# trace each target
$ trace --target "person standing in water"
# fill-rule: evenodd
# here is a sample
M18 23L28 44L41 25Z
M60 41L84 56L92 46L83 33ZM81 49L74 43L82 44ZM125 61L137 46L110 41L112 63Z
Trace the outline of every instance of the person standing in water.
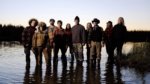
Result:
M108 55L108 58L113 59L113 57L112 53L113 55L112 50L112 33L113 25L111 21L108 21L106 25L106 28L104 32L104 41L106 46L106 50Z
M78 64L82 64L83 58L84 60L83 55L83 46L84 46L86 42L85 43L86 39L85 34L85 30L84 26L83 26L79 23L80 21L79 17L77 15L74 20L75 22L75 24L72 28L72 38L73 46L73 50L75 54L76 59Z
M92 46L90 48L90 63L92 64L96 64L96 62L99 66L100 65L101 55L101 49L102 45L100 44L102 44L103 36L103 28L98 25L100 22L97 18L94 18L92 22L93 23L93 27L89 33L89 38L88 39L90 44L88 45Z
M38 26L38 32L34 33L32 40L32 45L33 51L35 55L36 59L36 65L41 66L42 64L42 56L43 48L44 50L46 46L47 34L45 32L46 28L47 28L45 23L44 22L40 22Z
M117 55L119 59L122 55L122 48L125 41L126 43L126 38L127 30L124 22L124 18L123 17L119 17L118 19L118 23L113 27L112 32L112 49L113 53L116 47L117 49Z
M37 19L33 18L29 20L29 26L25 28L22 34L22 43L24 47L24 52L26 56L26 64L30 66L30 51L32 47L32 38L36 30L36 25L37 27L38 23Z
M58 52L60 48L62 54L61 58L64 64L68 63L67 62L66 55L65 56L66 46L66 42L65 31L62 27L62 23L63 24L61 20L58 20L57 23L58 26L56 28L54 32L54 56L53 63L56 64L57 64L58 60Z
M43 55L44 54L47 66L51 65L52 52L54 49L54 40L53 42L54 36L54 32L56 28L57 27L53 24L55 24L55 20L54 19L50 19L49 23L50 21L50 25L47 29L46 32L48 35L48 37L46 47L43 51ZM54 52L53 51L53 53L54 53Z
M87 55L87 63L89 63L90 59L90 47L92 47L88 44L90 43L88 40L89 32L90 32L92 28L92 24L89 22L87 23L86 36L86 43Z
M73 63L74 59L73 50L72 38L71 25L68 23L66 26L65 32L66 38L66 52L68 48L69 48L71 56L71 60Z

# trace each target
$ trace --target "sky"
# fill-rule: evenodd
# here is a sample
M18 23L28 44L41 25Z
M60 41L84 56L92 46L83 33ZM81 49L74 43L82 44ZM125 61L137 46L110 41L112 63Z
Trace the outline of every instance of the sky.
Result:
M106 22L108 21L112 21L114 25L118 23L117 22L118 17L124 17L125 21L125 24L128 30L150 30L150 0L0 0L0 24L8 24L19 25L28 26L28 23L29 19L34 18L38 19L39 22L44 21L42 22L46 22L47 26L49 25L49 20L50 18L54 18L57 22L57 20L62 20L63 22L63 26L65 29L66 24L69 23L73 26L74 24L74 18L75 16L79 16L81 21L79 22L86 27L87 22L91 22L94 18L98 18L99 19L101 23L99 25L105 29L106 27ZM56 22L55 25L57 25Z

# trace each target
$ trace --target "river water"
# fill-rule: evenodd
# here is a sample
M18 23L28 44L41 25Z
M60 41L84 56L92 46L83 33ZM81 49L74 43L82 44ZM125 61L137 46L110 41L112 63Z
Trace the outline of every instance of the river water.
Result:
M146 72L142 73L132 68L124 67L120 67L119 64L113 64L108 62L107 59L107 54L104 46L102 49L102 57L101 62L99 67L91 67L87 66L87 62L85 61L84 61L82 66L76 65L76 62L72 63L71 62L71 58L67 51L67 53L66 53L68 61L67 62L67 66L63 65L62 64L61 60L58 61L58 65L59 66L55 67L52 66L48 68L45 66L45 62L43 59L43 63L42 68L36 67L35 64L35 59L33 53L31 53L31 65L30 67L26 67L25 64L25 57L24 53L23 48L21 45L15 44L1 44L0 47L0 84L63 84L61 83L66 84L150 84L150 72ZM123 52L126 54L132 51L132 43L127 43L124 45ZM86 61L86 51L85 49L84 54L84 55Z

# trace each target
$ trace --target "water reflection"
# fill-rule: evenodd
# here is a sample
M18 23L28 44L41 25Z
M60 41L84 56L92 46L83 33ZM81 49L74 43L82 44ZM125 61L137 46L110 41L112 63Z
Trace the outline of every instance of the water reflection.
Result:
M56 84L60 83L67 84L81 84L85 83L90 84L101 84L100 68L92 67L88 67L90 66L85 67L86 71L86 78L84 82L84 67L81 65L76 65L76 63L70 62L69 66L67 68L67 65L62 63L62 69L60 70L59 71L58 66L55 65L47 67L46 66L46 70L44 75L43 77L44 67L42 70L42 67L36 66L35 65L35 69L33 73L30 72L30 66L26 66L25 69L26 69L25 71L24 80L24 84L34 83L35 84Z
M109 61L109 59L106 64L106 71L105 75L106 77L105 78L106 84L110 84L110 83L114 84L115 83L114 70L113 72L114 64L113 60Z
M42 81L42 68L40 66L36 66L35 69L34 73L33 74L33 80L32 80L34 84L40 84Z
M25 73L24 80L24 84L29 84L31 80L29 79L31 79L30 76L30 66L26 66L25 69Z
M67 63L68 64L65 64L60 61L59 60L57 64L51 64L50 66L46 67L44 62L42 67L36 66L35 67L35 62L33 54L31 54L31 59L32 61L31 66L25 66L25 62L24 59L25 59L23 51L23 47L16 45L15 46L15 47L8 48L3 47L2 50L0 47L0 54L3 56L0 56L1 61L0 62L0 84L4 84L7 83L9 84L14 83L33 84L56 84L60 83L67 84L127 84L149 84L150 73L143 73L143 75L139 75L139 72L137 72L133 69L120 67L119 63L115 60L111 60L107 58L107 55L104 50L106 49L104 47L102 50L102 61L100 66L93 66L89 65L85 60L83 63L83 65L76 65L76 62L71 62L70 58Z
M101 73L100 66L96 67L97 66L87 66L87 73L86 71L87 76L86 83L89 84L101 84Z
M53 81L51 80L52 70L51 72L52 67L50 66L48 67L47 67L45 72L44 83L47 84L52 84L54 83L50 81Z
M35 69L33 74L31 76L30 73L30 66L26 66L26 70L24 78L24 84L30 84L28 83L37 84L41 84L42 82L42 68L39 66L35 66Z
M68 83L73 84L74 78L73 80L74 76L74 64L75 63L71 62L70 63L69 70L70 68L69 72L70 82Z
M0 48L4 47L8 47L6 46L11 47L15 47L17 45L21 45L21 43L17 41L13 41L9 42L5 41L0 41Z
M123 84L123 82L121 78L122 78L121 72L121 68L119 63L120 62L116 61L116 78L117 84Z
M106 77L105 78L106 84L123 84L121 72L121 68L119 62L115 60L114 62L114 59L110 59L112 60L108 59L106 65L106 71L105 75ZM116 73L116 77L115 75ZM115 70L114 71L114 69L115 69ZM114 72L115 71L117 72Z

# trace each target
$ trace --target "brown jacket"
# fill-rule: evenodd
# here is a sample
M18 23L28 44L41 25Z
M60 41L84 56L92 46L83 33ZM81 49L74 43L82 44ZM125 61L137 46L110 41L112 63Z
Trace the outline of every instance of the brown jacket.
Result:
M46 44L45 40L46 42L46 34L43 32L37 32L33 35L32 42L32 47L45 47L45 42Z

